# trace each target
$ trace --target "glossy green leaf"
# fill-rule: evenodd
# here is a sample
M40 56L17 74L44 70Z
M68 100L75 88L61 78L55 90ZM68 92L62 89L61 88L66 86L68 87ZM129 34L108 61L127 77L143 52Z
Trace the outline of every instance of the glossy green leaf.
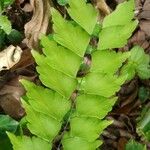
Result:
M53 28L55 33L54 36L54 40L63 46L69 49L81 57L83 57L90 40L90 36L79 26L78 25L74 25L70 22L66 20L59 14L57 10L53 9L52 10L52 20L54 24L53 23Z
M126 146L125 150L147 150L146 147L146 145L144 145L134 141L135 140L130 140L126 145Z
M16 136L10 133L8 133L9 139L10 137L11 142L13 145L13 149L16 150L51 150L52 145L51 147L50 143L47 142L39 138L35 137L29 138L31 137L24 136L20 137L22 136Z
M7 17L7 16L0 15L0 29L3 29L7 35L8 34L10 33L12 29L11 24Z
M69 6L71 6L67 9L69 14L73 20L74 20L83 28L90 34L92 34L95 26L97 22L98 16L98 11L90 4L86 4L85 0L69 0Z

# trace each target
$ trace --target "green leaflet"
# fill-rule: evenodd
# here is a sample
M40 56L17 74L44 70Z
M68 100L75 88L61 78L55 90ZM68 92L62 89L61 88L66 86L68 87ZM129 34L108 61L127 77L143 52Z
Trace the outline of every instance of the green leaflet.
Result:
M135 7L134 4L134 0L130 0L128 1L123 3L118 6L116 10L106 17L105 18L103 22L103 27L99 35L99 39L98 48L100 50L108 49L117 48L123 47L127 42L127 40L132 34L132 33L135 29L138 23L138 21L137 20L133 21L132 20L134 16L134 11Z
M84 79L82 83L82 84L81 88L83 89L85 93L90 94L97 95L105 97L110 97L116 93L120 89L121 85L125 82L126 78L126 76L122 76L120 77L111 75L107 75L99 73L89 73Z
M13 149L18 150L49 150L51 149L51 145L47 142L39 138L35 137L29 138L31 137L21 136L23 137L19 136L16 136L10 133L7 133L13 145Z
M102 29L102 30L99 35L99 39L98 48L100 50L116 48L124 47L123 46L128 43L127 42L128 38L132 35L132 33L135 29L138 23L137 21L131 21L131 22L125 25L121 26L119 25L107 27Z
M58 12L57 10L53 9L52 10L52 19L54 24L53 25L54 32L55 32L54 36L54 40L63 46L69 49L81 57L83 57L90 40L90 36L79 26L73 25L71 22L67 21L64 19L62 17Z
M143 145L133 140L130 140L126 145L126 146L125 150L147 150L146 145Z
M70 124L71 128L70 132L70 136L76 137L80 137L88 141L89 142L95 141L103 131L106 127L112 123L111 121L105 121L107 120L101 121L100 119L91 117L75 117L71 119Z
M141 47L138 46L136 46L131 49L131 56L129 58L128 62L122 69L122 74L128 74L128 80L131 80L135 75L136 74L142 79L146 79L150 78L150 57L147 53L146 55L144 51Z
M97 10L90 4L86 4L85 0L69 0L69 6L71 6L67 9L69 14L73 20L74 20L83 28L91 35L93 32L95 26L97 22L98 14Z
M79 137L70 137L69 134L65 134L64 137L63 141L62 139L63 147L64 149L67 150L78 150L76 149L80 150L82 147L82 150L94 150L99 147L102 143L102 142L98 140L91 142L86 141L86 140Z
M46 55L47 61L51 67L68 75L75 78L79 69L80 66L82 62L82 58L70 51L70 50L58 45L57 44L54 40L49 40L48 37L44 36L42 36L41 41L41 43L44 48L44 54Z
M53 89L63 96L67 98L69 98L75 89L77 85L77 81L76 79L69 76L63 73L52 68L47 59L44 55L41 55L36 52L33 52L33 55L35 59L37 64L38 64L37 70L40 75L40 78L43 83L43 84L52 89Z
M110 99L105 97L94 95L82 94L84 95L80 95L77 97L76 104L76 111L77 115L79 115L85 117L95 117L101 119L102 119L106 116L109 111L111 111L112 107L116 101L117 98L116 97L114 98L110 98Z
M0 15L0 29L3 29L6 34L9 34L10 33L12 29L11 24L7 17L7 16Z
M24 108L25 106L26 112L27 114L26 119L28 122L27 126L28 128L31 132L32 133L45 140L52 142L52 141L58 133L61 128L61 122L57 121L57 120L42 113L40 113L34 110L31 106L24 102L23 101Z
M70 108L71 104L70 101L62 97L62 96L55 92L46 88L40 87L42 86L37 86L34 84L28 81L24 80L20 81L22 82L24 86L27 91L26 95L28 98L28 102L32 107L32 108L38 112L42 113L51 117L59 121L63 121L62 120L64 116ZM55 111L58 109L60 111ZM33 90L30 90L31 89Z
M90 71L93 72L97 72L109 74L113 74L117 72L118 68L120 68L121 67L123 62L125 62L125 60L129 57L130 53L128 52L124 53L118 52L120 53L116 53L115 51L104 50L106 51L97 51L92 54L92 62Z
M104 18L103 24L103 28L110 27L110 26L125 25L131 22L131 21L134 17L135 4L134 0L129 0L127 1L126 1L117 6L116 10L114 11L109 15Z
M32 83L31 83L28 81L23 80L22 82L25 87L26 87L27 91L28 103L23 102L27 114L26 119L28 122L27 126L31 132L39 137L51 142L55 137L58 133L61 128L62 121L65 114L69 111L70 107L70 103L69 101L65 99L57 93L48 89L45 89L42 87L37 86ZM36 121L36 125L35 123Z

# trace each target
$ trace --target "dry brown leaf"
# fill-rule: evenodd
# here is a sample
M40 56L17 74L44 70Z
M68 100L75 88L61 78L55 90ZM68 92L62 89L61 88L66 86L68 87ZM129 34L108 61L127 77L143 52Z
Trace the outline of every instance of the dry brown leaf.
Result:
M20 102L20 98L25 92L24 88L23 88L19 82L19 77L17 77L15 78L3 86L3 87L0 91L0 106L6 114L7 114L14 118L18 119L22 117L25 113L24 109L22 107Z
M18 63L21 57L22 52L21 48L17 46L18 47L15 47L11 45L12 46L10 46L1 52L0 53L0 71L4 70L8 70L14 66L14 65Z
M33 16L30 22L28 22L25 26L25 34L26 38L25 41L27 45L29 48L33 48L38 49L39 37L40 33L46 34L49 23L50 15L50 4L49 0L30 0L30 5L32 6L33 10Z
M146 20L142 20L139 25L140 25L141 30L145 32L146 35L150 37L150 21Z

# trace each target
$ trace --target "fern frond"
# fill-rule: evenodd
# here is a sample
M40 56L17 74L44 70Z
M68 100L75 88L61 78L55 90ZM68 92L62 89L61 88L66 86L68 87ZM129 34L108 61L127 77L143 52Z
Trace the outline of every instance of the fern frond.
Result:
M26 119L28 122L27 126L32 133L40 138L50 142L52 146L52 142L56 137L62 126L63 121L66 123L65 130L68 126L70 130L64 132L62 139L62 145L64 150L95 150L103 143L99 138L99 134L101 134L106 127L110 125L113 122L103 119L112 108L116 100L115 94L120 88L125 81L128 75L124 74L119 75L118 71L122 66L122 65L130 55L130 53L118 53L109 51L108 49L124 46L132 32L135 28L137 24L137 21L132 21L134 13L133 12L133 0L129 0L128 2L122 4L112 15L112 17L118 20L120 15L124 14L124 7L130 6L128 7L129 12L127 17L123 19L117 24L110 24L109 20L111 20L109 16L104 22L101 32L100 33L100 39L98 45L98 50L107 49L103 51L96 51L91 54L92 59L91 66L89 73L80 79L76 77L86 51L90 41L90 35L92 34L97 22L97 12L90 4L86 4L84 0L69 0L69 8L67 9L70 16L75 22L69 21L62 17L57 10L53 9L51 10L52 14L53 27L54 31L53 38L49 39L47 37L43 36L41 40L44 54L40 55L38 52L33 52L33 55L37 64L37 71L42 82L48 88L44 88L25 81L22 82L28 92L26 94L28 101L23 103L27 113ZM69 100L72 94L76 90L78 90L76 99ZM105 22L108 22L108 26L105 25ZM12 139L12 142L15 146L15 143ZM17 146L14 150L18 150Z
M51 145L47 142L39 138L35 137L29 138L31 137L23 136L16 136L11 133L7 133L7 135L8 135L10 139L13 144L13 149L18 150L50 150L52 146L53 145Z
M90 4L86 4L86 2L82 0L76 0L72 1L73 0L69 1L69 6L71 6L67 9L69 14L74 21L75 21L84 29L91 35L92 34L94 29L97 22L98 15L98 11Z

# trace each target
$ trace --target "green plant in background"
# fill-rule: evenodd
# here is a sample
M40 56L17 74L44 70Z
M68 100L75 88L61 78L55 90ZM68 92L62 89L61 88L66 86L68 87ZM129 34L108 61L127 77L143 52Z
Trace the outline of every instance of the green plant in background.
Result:
M137 126L137 132L141 137L142 135L142 139L148 142L150 142L150 106L145 106L147 107L144 107L141 113L141 116L139 117L137 123L138 121Z
M137 128L137 134L138 132L139 136L141 136L142 141L150 142L150 107L149 103L147 104L145 105L147 106L142 107L142 110L140 115L137 119L137 125L136 130ZM148 101L150 98L150 89L145 87L140 87L139 89L138 96L141 102L141 104L143 104L147 102L148 102Z
M128 63L123 67L122 72L123 74L127 74L128 72L128 80L131 80L136 75L140 77L142 79L146 79L150 78L150 55L146 54L145 54L144 50L140 47L139 46L135 46L135 47L131 49L131 55L129 59L128 58Z
M22 35L20 32L14 29L12 29L12 27L11 23L6 15L3 14L5 10L9 5L13 4L14 0L1 0L0 3L0 49L4 48L6 46L7 42L10 44L16 44L22 41L23 36Z
M64 19L57 10L51 8L54 33L50 38L42 35L41 42L43 49L43 53L42 55L34 51L33 55L37 64L37 71L42 82L46 87L39 86L25 80L21 81L27 91L26 95L27 99L22 101L26 111L27 127L33 135L33 137L28 137L24 135L18 136L11 133L7 133L13 145L14 150L49 150L53 148L53 143L60 134L62 140L58 146L59 149L62 143L63 150L96 150L102 143L99 136L107 126L109 126L112 122L105 119L105 117L115 103L117 98L115 95L128 77L128 72L121 74L120 70L127 59L131 56L131 52L120 53L122 52L117 53L111 49L122 47L126 44L128 39L138 24L137 20L133 20L134 14L134 0L130 0L119 5L115 11L104 19L99 35L99 40L97 48L95 51L91 51L92 62L89 70L87 74L79 78L77 74L82 63L85 55L89 46L90 40L97 25L98 13L96 9L91 4L87 3L83 0L69 0L67 11L74 22Z
M6 35L10 34L11 30L12 30L11 23L8 19L8 17L2 14L5 8L11 4L12 4L13 1L11 0L7 1L1 0L0 3L0 48L2 48L5 44L5 39Z
M12 149L11 144L8 137L7 136L6 131L14 133L16 133L19 123L19 122L16 121L10 117L6 115L0 115L0 150L10 150Z
M14 0L1 0L0 3L0 13L2 13L6 7L7 7L12 4L13 4Z
M133 140L130 140L126 145L126 146L125 150L146 150L146 145L141 144Z
M140 87L138 92L138 96L141 102L142 103L146 102L146 99L147 101L150 97L150 90L147 86L147 88L142 86L143 87Z
M58 4L64 6L68 3L69 0L57 0Z

